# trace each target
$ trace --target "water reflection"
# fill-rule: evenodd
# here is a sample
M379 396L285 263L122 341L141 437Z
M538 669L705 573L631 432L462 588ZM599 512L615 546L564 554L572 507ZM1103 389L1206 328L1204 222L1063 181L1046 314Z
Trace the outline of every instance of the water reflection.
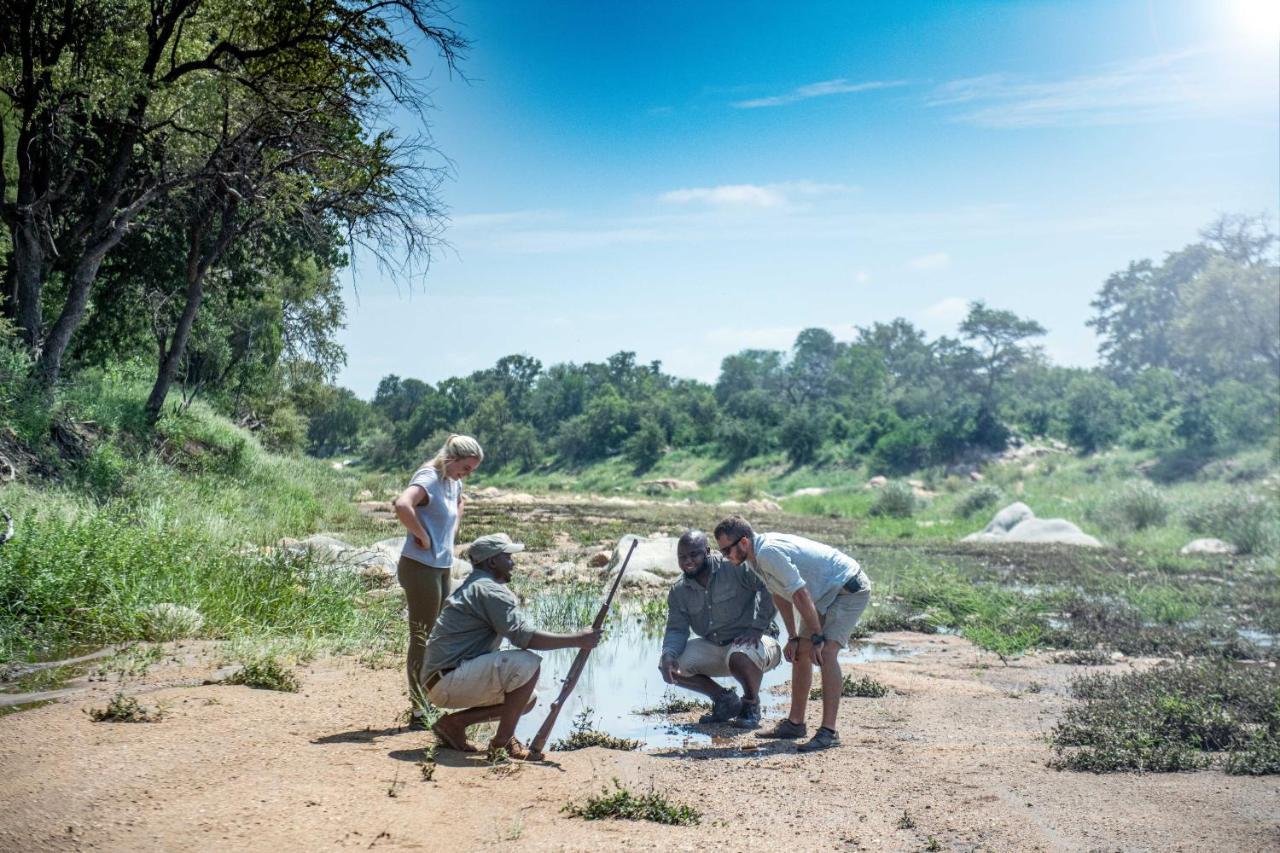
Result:
M595 728L618 737L640 739L648 749L710 745L727 731L722 727L674 723L663 715L639 715L636 710L657 705L670 688L659 675L657 665L661 648L661 625L646 624L640 616L623 613L612 619L604 641L592 652L582 675L556 722L550 744L570 734L573 717L587 707L593 710ZM532 738L545 719L577 652L572 649L538 653L544 658L538 688L539 707L521 719L516 735L526 741ZM788 695L770 689L788 683L791 667L784 661L777 668L765 674L761 691L765 722L784 713ZM855 663L903 657L904 653L895 647L863 641L840 653L841 663ZM705 698L689 690L674 689L675 696L691 699ZM717 679L728 686L736 684L733 679Z

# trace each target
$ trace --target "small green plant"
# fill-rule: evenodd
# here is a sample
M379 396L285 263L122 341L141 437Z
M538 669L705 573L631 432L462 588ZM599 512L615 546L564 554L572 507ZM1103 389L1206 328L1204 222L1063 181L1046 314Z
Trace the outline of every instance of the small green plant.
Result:
M959 498L954 507L954 515L958 518L967 518L998 505L1004 501L1004 492L995 484L983 483L976 486L968 491Z
M569 802L562 808L562 812L588 820L614 819L645 820L668 825L694 825L700 822L701 813L692 806L673 802L660 792L653 791L640 795L626 788L615 778L613 792L604 787L599 796L588 797L583 803Z
M551 746L553 751L571 751L595 746L622 751L631 751L639 749L643 744L640 740L615 737L594 729L593 709L585 708L573 718L573 727L568 737L558 741Z
M906 830L914 829L916 825L914 820L905 809L897 821L896 824L898 828Z
M159 722L164 716L163 708L148 709L144 707L133 697L118 692L111 699L105 708L88 710L91 719L96 722L121 722L138 723Z
M867 675L855 680L852 675L844 674L842 682L841 696L855 698L881 698L888 694L889 690L886 686ZM809 697L812 701L822 698L822 687L815 687L810 690Z
M925 851L940 851L942 848L940 843L933 835L928 835L925 847Z
M911 485L901 481L892 481L879 489L869 510L869 515L897 518L908 518L913 516L918 506L918 500Z
M1115 497L1109 507L1111 514L1124 525L1135 530L1142 530L1164 525L1169 517L1170 511L1168 500L1160 489L1153 484L1144 481L1130 484Z
M225 684L241 685L257 689L263 689L287 692L299 692L301 684L297 676L274 657L269 657L251 661L245 664L242 669L225 679Z
M753 473L745 473L734 477L729 484L732 495L737 500L744 502L760 498L764 493L764 479L761 475Z
M1095 666L1110 665L1114 663L1109 652L1099 649L1080 649L1057 653L1053 659L1055 663L1082 666Z
M669 715L699 711L706 711L712 709L709 702L681 697L668 690L663 695L657 704L653 706L637 709L635 713L642 716L663 715Z

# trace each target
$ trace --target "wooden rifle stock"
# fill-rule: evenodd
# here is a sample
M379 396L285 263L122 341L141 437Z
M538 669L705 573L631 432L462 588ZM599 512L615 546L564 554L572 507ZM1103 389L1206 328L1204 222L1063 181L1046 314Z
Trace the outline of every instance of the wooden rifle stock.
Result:
M531 757L539 760L544 757L543 750L560 712L582 673L591 650L585 648L579 650L564 680L562 688L557 698L552 704L547 718L536 734L530 746ZM592 625L593 630L601 629L607 616L613 600L632 555L638 544L638 539L634 539L604 602L597 613Z

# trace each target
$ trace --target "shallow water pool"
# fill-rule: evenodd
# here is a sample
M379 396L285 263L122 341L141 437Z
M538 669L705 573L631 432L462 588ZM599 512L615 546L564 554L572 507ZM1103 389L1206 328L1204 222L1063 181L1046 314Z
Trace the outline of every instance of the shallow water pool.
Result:
M726 734L724 727L674 722L664 714L642 715L635 711L659 704L668 690L680 698L706 699L698 693L669 686L662 679L657 668L661 647L661 626L646 624L640 616L620 614L610 625L604 640L590 655L585 669L567 703L558 716L549 744L570 735L574 716L588 708L593 712L593 728L614 736L642 740L646 749L711 745L714 736ZM520 720L516 736L528 743L543 723L576 654L576 649L538 653L544 658L538 686L538 706ZM761 692L765 723L784 714L789 695L770 689L788 683L792 666L785 661L764 676ZM893 646L869 642L857 642L840 654L841 663L855 663L906 657L906 653ZM732 678L716 679L728 687L737 684Z

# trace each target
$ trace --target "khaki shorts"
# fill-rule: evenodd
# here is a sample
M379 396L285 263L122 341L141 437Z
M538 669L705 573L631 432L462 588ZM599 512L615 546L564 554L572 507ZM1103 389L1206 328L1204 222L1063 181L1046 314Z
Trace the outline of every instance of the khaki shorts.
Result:
M850 636L868 605L870 598L870 589L863 589L856 593L841 592L821 616L823 633L828 640L836 643L843 647L847 647Z
M427 692L427 699L439 708L458 709L501 705L507 694L526 684L537 672L541 662L539 656L527 650L511 649L485 654L465 662L439 679Z
M736 653L743 654L760 669L767 672L778 666L781 659L781 648L775 639L767 635L752 646L719 645L711 641L700 638L690 639L678 660L678 668L683 675L702 675L714 677L726 677L732 675L729 665L729 655Z

